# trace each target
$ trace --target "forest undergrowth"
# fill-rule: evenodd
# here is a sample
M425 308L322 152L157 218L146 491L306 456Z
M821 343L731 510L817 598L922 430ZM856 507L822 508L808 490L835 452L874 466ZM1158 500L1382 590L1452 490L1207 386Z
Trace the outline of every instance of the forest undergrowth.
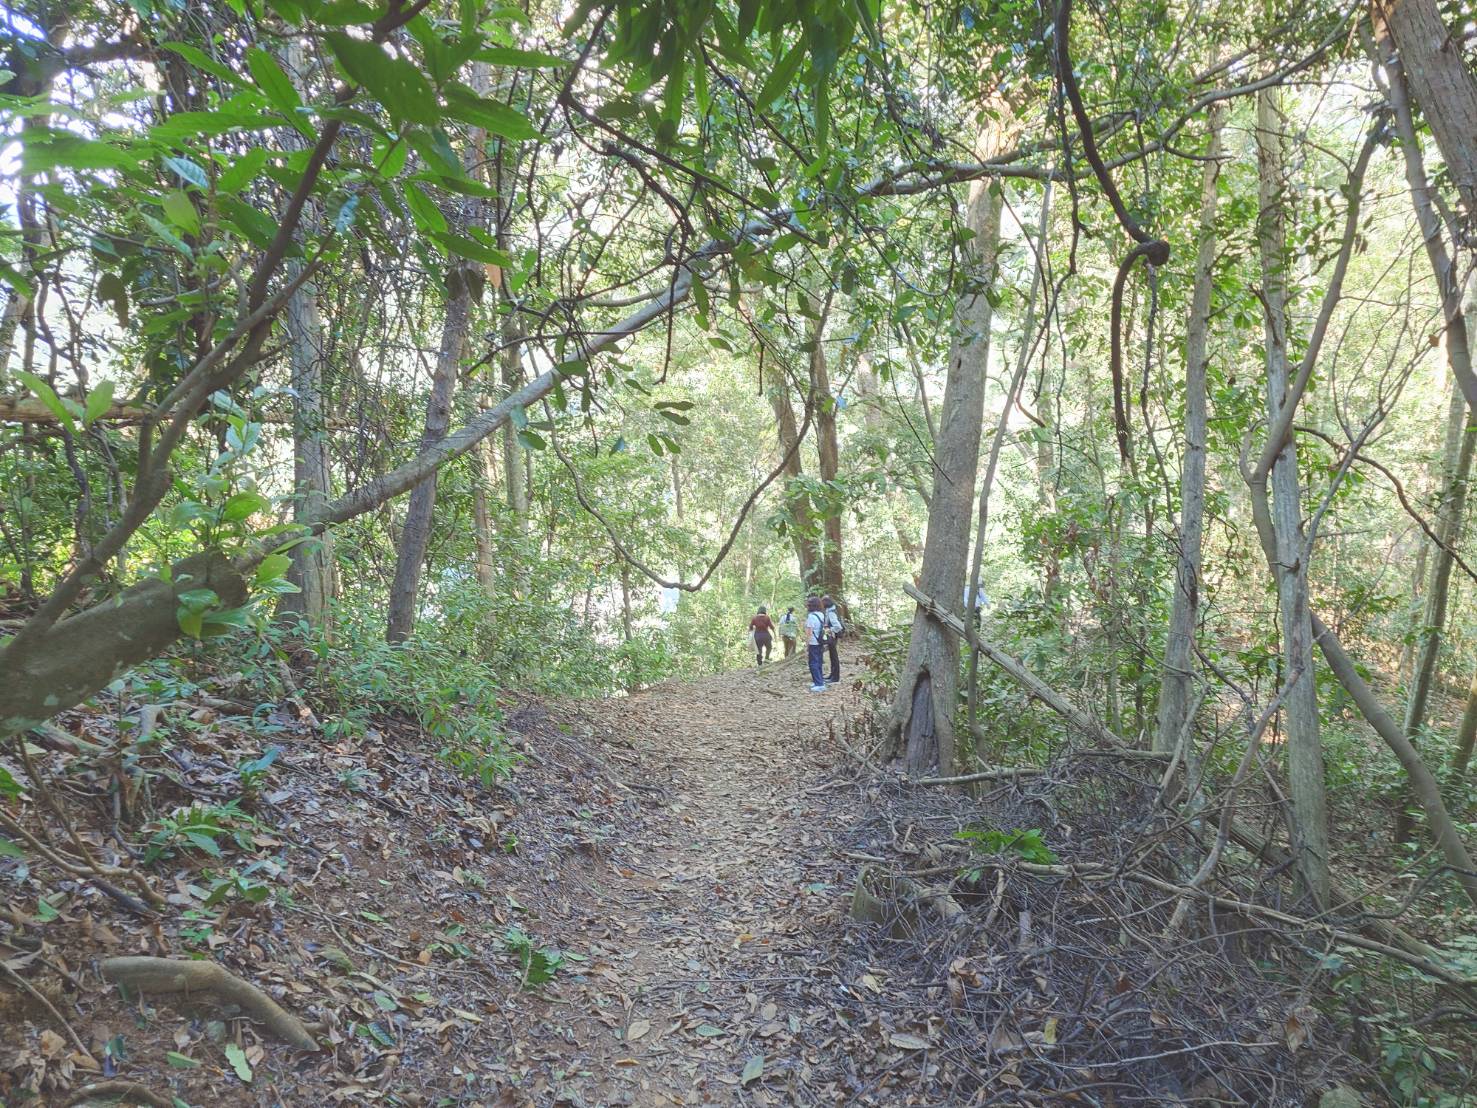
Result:
M1219 889L1244 885L1247 904L1193 903L1176 919L1197 833L1156 804L1163 765L1065 741L1045 760L1023 740L1014 774L962 790L917 786L888 766L878 717L891 653L885 636L845 658L862 676L820 698L808 694L795 662L658 685L626 698L562 702L500 691L477 666L407 647L349 661L198 650L136 673L96 704L33 734L5 771L7 833L28 849L0 862L5 883L3 1021L11 1029L0 1062L3 1103L542 1105L1141 1103L1303 1104L1362 1091L1366 1103L1461 1103L1465 1045L1459 1026L1403 1026L1396 1005L1436 991L1428 977L1339 941L1356 920L1279 918L1278 865L1230 856ZM117 960L140 956L218 964L280 1005L318 1049L298 1050L270 1012L236 995L117 988ZM1415 930L1445 940L1436 909ZM1039 724L1023 704L1021 737ZM1454 1099L1421 1099L1440 1083Z

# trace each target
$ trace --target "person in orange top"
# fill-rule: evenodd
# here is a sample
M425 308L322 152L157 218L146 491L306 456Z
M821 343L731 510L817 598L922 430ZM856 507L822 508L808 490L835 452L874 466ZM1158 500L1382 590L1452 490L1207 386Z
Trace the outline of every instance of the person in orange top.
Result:
M775 625L762 605L755 616L751 618L749 625L756 651L756 666L761 666L769 659L772 649Z

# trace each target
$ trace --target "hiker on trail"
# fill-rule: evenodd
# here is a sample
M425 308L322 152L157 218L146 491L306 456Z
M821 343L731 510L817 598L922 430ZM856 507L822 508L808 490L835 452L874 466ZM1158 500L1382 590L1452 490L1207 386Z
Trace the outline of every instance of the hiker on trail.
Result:
M827 623L820 598L811 597L806 600L807 614L805 622L807 653L807 658L811 681L810 692L826 692L823 668L823 662L827 632Z
M822 613L825 620L826 646L829 655L830 671L825 683L835 684L840 682L840 663L838 647L839 636L845 631L833 598L827 595L822 597Z
M799 627L798 622L794 614L795 609L792 605L778 621L779 632L784 644L784 657L788 658L792 656L795 650Z
M760 606L755 616L751 618L749 625L756 651L756 666L762 666L769 658L772 651L772 640L775 627L764 606Z

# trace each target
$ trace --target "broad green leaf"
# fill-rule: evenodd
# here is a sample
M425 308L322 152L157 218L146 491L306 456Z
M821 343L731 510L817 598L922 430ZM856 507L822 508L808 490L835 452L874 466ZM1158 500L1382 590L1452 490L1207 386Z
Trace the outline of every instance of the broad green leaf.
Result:
M390 57L378 44L352 38L344 34L335 32L326 36L333 53L349 78L364 87L396 118L429 126L436 124L440 117L434 90L418 68L406 59Z
M34 374L24 371L17 371L16 376L69 431L75 432L76 427L70 412L49 384Z
M129 302L127 285L117 273L105 272L99 276L96 292L99 301L111 303L121 326L127 327L129 319Z
M254 147L240 157L221 174L217 183L218 192L228 194L235 194L253 181L268 160L269 153L264 147Z
M457 85L448 90L446 112L457 119L483 129L492 135L515 141L529 140L538 137L539 133L526 116L501 102L482 97Z
M275 553L269 555L262 560L257 569L255 577L255 583L260 586L283 577L291 565L291 556L280 553Z
M806 56L804 41L803 38L794 44L780 59L775 65L756 98L756 105L762 110L768 108L790 88Z
M170 42L162 44L162 48L173 52L197 68L211 74L226 83L238 86L241 82L240 76L225 65L217 61L195 46L180 42Z
M246 1057L244 1050L238 1044L228 1043L225 1048L226 1056L237 1076L245 1083L250 1083L253 1078L253 1071Z
M164 165L182 181L202 189L208 188L208 178L203 168L186 158L175 156L170 156L163 159Z
M171 1067L182 1069L192 1069L201 1066L201 1062L177 1051L166 1051L166 1059Z
M251 491L244 491L236 494L229 498L222 509L222 519L229 522L239 522L259 511L267 509L270 505L270 501L259 493Z
M0 797L12 799L19 797L24 793L20 784L5 767L0 766Z
M566 64L565 59L546 53L507 47L491 47L480 51L473 55L475 59L499 66L526 68L557 67Z
M371 24L385 14L386 5L366 3L362 0L334 0L319 7L314 16L315 22L323 26L339 26Z
M286 115L295 119L302 103L301 98L292 81L282 69L274 57L260 48L252 47L246 52L246 63L256 84L274 107Z
M189 234L198 235L200 228L199 215L187 194L181 190L175 190L165 195L162 201L163 211L172 224Z
M248 240L261 249L266 249L272 243L277 231L277 226L275 222L259 210L244 202L233 197L224 197L218 202L222 213Z
M26 174L40 174L56 168L65 168L93 170L134 168L138 165L136 156L128 149L117 144L94 141L71 132L55 130L33 132L23 138L21 157L21 171Z
M449 252L479 262L507 267L512 265L513 259L509 253L496 247L485 244L471 238L450 233L438 233L431 236Z
M416 225L421 231L430 234L446 232L448 228L446 220L438 205L424 194L420 187L413 182L406 181L403 191L407 206Z
M111 407L115 386L114 382L110 380L104 380L87 395L84 409L83 422L84 426L89 426Z
M149 136L171 146L199 136L214 136L236 131L246 131L278 126L280 122L275 116L259 113L250 113L237 110L219 110L215 111L192 111L175 113L162 123L150 128Z
M23 859L25 856L23 851L14 842L0 834L0 857L6 857L18 859Z
M747 1086L763 1076L765 1060L763 1055L754 1055L748 1059L740 1075L740 1086Z

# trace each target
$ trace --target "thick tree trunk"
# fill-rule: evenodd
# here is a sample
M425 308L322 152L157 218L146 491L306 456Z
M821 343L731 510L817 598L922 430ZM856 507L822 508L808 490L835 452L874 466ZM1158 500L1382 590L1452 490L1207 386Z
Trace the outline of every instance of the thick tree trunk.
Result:
M1206 372L1212 286L1212 270L1216 254L1217 187L1220 170L1220 132L1224 119L1224 107L1215 104L1209 114L1209 140L1203 174L1198 247L1186 337L1185 441L1181 466L1181 500L1173 600L1167 633L1153 749L1160 752L1174 751L1182 742L1188 743L1193 697L1193 654L1198 606L1206 485L1207 416Z
M1303 548L1301 499L1295 438L1288 434L1270 469L1271 520L1285 672L1284 712L1288 772L1294 823L1294 853L1308 890L1320 904L1326 902L1329 887L1327 810L1313 654L1312 624L1309 606L1307 567ZM1257 93L1257 141L1259 160L1259 204L1258 233L1262 271L1269 427L1279 426L1285 405L1297 402L1288 396L1290 380L1287 349L1286 274L1288 259L1285 241L1281 121L1274 89Z
M934 454L934 477L919 589L946 604L962 608L968 562L993 307L987 294L994 279L999 242L1000 204L997 190L979 181L970 187L966 211L970 241L965 250L965 285L955 309L955 336L950 353ZM920 606L915 610L908 655L899 677L891 727L894 745L904 744L908 774L950 776L956 772L953 720L958 707L959 637Z
M1370 11L1377 37L1389 39L1408 78L1411 93L1429 125L1469 221L1477 218L1477 78L1462 55L1462 50L1445 25L1436 0L1373 0ZM1468 394L1468 403L1477 408L1477 399Z

